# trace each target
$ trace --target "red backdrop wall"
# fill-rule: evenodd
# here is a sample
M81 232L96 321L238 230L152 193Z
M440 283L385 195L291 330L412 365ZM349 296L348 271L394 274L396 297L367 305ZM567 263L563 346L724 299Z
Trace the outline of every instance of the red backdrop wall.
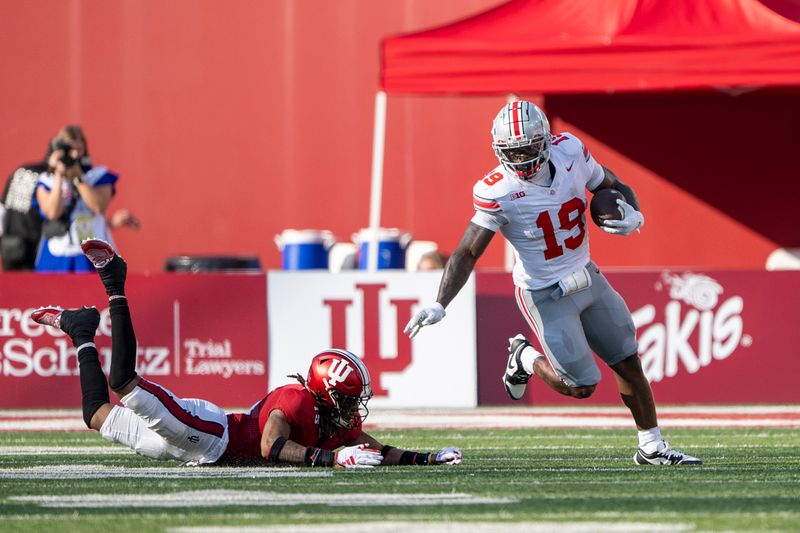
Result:
M328 228L344 240L368 223L369 176L379 39L387 34L418 30L482 11L501 0L375 1L344 0L333 3L308 0L222 3L209 1L103 0L33 1L0 4L0 16L7 22L0 36L3 82L0 86L0 170L10 174L20 163L40 157L49 139L67 121L84 125L95 161L120 172L119 192L111 208L129 207L143 221L140 232L120 230L114 236L134 272L161 270L165 258L178 254L257 254L266 268L278 268L281 258L272 238L286 228ZM780 230L786 199L798 196L798 180L793 179L792 129L800 114L796 95L731 96L711 93L698 99L668 95L655 97L547 97L548 110L556 115L555 128L581 134L598 159L612 167L639 191L648 220L645 231L631 240L595 239L595 258L604 265L667 265L759 267L776 246L797 245L797 234ZM438 241L446 251L453 250L471 213L470 192L473 182L496 163L489 147L489 123L504 99L498 96L429 98L389 96L383 225L405 228L418 238ZM498 238L480 264L483 268L503 266L503 249ZM767 189L784 202L776 210L763 207ZM759 148L768 137L769 152ZM758 203L746 201L759 191Z

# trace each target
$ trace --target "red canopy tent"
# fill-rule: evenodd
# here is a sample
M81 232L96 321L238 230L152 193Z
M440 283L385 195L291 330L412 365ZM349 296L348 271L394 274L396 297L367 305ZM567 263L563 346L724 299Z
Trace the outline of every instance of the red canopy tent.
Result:
M383 42L381 87L388 93L440 94L445 93L578 93L731 87L800 85L800 25L777 14L756 0L518 0L454 24L417 33L389 38Z
M767 87L800 87L800 25L753 0L514 0L481 14L440 28L385 39L382 46L380 89L376 95L370 227L379 227L386 109L386 94L514 94L579 95L723 89L732 94ZM731 209L749 213L748 225L756 229L768 207L743 206L726 200ZM770 225L775 242L786 241L786 226ZM716 184L707 179L703 198L714 195ZM735 175L739 169L723 169ZM779 5L782 0L768 0Z

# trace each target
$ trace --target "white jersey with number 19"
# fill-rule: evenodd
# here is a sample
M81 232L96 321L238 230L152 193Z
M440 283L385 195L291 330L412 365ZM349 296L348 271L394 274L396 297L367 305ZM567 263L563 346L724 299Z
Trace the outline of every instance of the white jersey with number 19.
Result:
M581 141L571 133L553 135L550 152L550 171L554 171L552 184L547 187L520 179L500 165L475 184L473 191L473 201L476 212L472 219L473 223L495 232L499 230L514 248L516 259L513 275L515 285L527 289L541 289L556 283L565 276L587 264L589 260L589 245L584 213L587 206L586 189L594 190L604 179L604 170L592 157Z

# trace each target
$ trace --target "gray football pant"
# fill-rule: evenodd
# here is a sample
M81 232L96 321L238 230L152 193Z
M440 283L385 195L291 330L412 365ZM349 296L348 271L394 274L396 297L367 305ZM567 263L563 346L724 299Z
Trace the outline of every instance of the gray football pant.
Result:
M557 297L560 292L557 284L542 289L532 290L516 287L515 294L520 310L539 339L550 365L565 384L571 387L594 385L600 381L601 374L592 355L593 351L609 366L639 352L635 329L630 312L621 296L611 286L594 263L590 262L587 266L592 280L590 287L566 296Z

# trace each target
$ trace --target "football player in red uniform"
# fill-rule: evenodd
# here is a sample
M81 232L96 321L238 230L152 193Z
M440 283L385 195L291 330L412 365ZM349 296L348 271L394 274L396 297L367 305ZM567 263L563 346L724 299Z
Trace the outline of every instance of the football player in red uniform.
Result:
M370 467L381 465L420 465L459 464L463 456L458 448L450 447L432 453L403 450L383 444L361 429L368 412L367 403L372 395L368 370L358 357L345 350L330 349L314 356L306 378L296 374L297 383L280 387L267 394L246 413L228 414L211 402L197 399L182 399L136 373L136 341L125 291L126 264L108 243L92 238L82 243L83 251L97 269L109 297L112 333L112 355L108 381L102 370L94 340L100 317L95 307L67 310L56 307L39 308L30 315L38 323L61 329L70 336L78 354L84 422L107 440L125 445L142 455L155 459L173 459L188 465L213 464L244 465L290 464L311 466ZM123 405L111 405L108 392L109 386Z

